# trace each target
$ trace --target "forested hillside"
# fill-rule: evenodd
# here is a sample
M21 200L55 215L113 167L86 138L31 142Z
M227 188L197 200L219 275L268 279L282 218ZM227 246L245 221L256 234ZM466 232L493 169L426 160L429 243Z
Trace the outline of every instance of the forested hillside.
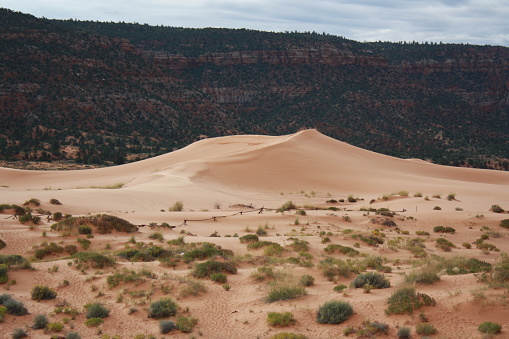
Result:
M383 42L361 43L340 37L314 33L275 33L238 29L191 29L133 24L46 20L2 9L0 13L0 156L6 159L75 159L79 162L102 162L117 163L170 151L202 138L230 134L287 134L306 128L315 128L325 134L360 147L399 157L416 157L444 164L507 169L509 164L509 49L504 47L442 44L390 43Z

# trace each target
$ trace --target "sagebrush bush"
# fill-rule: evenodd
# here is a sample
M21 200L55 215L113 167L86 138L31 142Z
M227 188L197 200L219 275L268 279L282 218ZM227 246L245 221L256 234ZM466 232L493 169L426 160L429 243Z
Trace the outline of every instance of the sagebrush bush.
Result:
M508 228L509 228L509 219L505 219L501 220L499 225L501 226L499 227Z
M478 331L482 333L490 335L497 334L501 332L501 325L497 323L491 322L484 322L478 326Z
M403 314L405 313L412 314L414 310L415 310L423 306L433 306L436 304L435 300L426 294L421 293L417 293L413 287L403 287L394 291L388 299L388 307L385 311L387 315L394 314Z
M295 324L296 320L294 319L294 315L290 312L279 313L277 312L269 312L267 316L267 323L271 326L277 326L282 327L289 326Z
M6 244L4 240L0 239L0 250L6 247Z
M416 333L422 335L432 335L437 333L437 330L434 325L427 323L418 323L420 324L416 324Z
M351 317L353 313L353 308L348 302L333 300L326 303L319 307L317 315L317 322L323 324L338 324L342 323L347 320Z
M174 322L172 321L165 320L161 320L159 324L160 332L161 334L165 334L170 332L172 330L177 328Z
M104 323L104 322L103 318L90 318L85 321L85 325L92 327L96 327Z
M97 303L93 303L91 304L85 305L85 308L87 312L86 317L87 319L96 318L104 318L109 316L109 312L110 312L104 305Z
M203 263L196 264L194 270L190 273L195 277L200 278L209 277L213 273L220 273L224 272L234 274L238 273L234 263L230 262L224 262L212 261L210 260Z
M28 335L25 330L20 328L16 328L12 334L12 338L14 339L18 339L28 337Z
M492 205L491 209L489 210L496 213L502 213L506 211L498 205Z
M368 273L359 274L351 283L352 287L357 288L361 288L365 286L365 285L369 285L375 288L381 289L390 287L390 282L384 274L377 272L366 272Z
M25 315L28 314L28 310L25 307L23 303L14 299L13 299L9 296L8 295L9 298L4 301L3 302L3 306L7 307L7 312L12 315L19 316Z
M71 256L76 263L84 263L88 264L93 268L99 268L101 269L106 267L115 266L115 260L111 257L95 252L79 252Z
M309 287L313 285L315 280L314 277L308 274L303 274L305 275L302 275L299 282L302 286Z
M255 234L247 234L247 235L240 237L239 240L242 244L247 243L257 242L259 241L259 237Z
M405 282L408 283L414 283L430 285L440 280L440 278L437 273L433 268L429 267L427 268L422 268L418 270L414 271L411 272L405 275Z
M410 328L406 327L402 327L398 329L397 335L398 339L410 339L411 335L411 331Z
M226 275L223 273L212 273L210 276L210 280L214 281L215 282L222 283L226 283L227 281L227 275Z
M290 210L295 209L297 208L295 204L292 201L288 201L284 203L280 208L275 211L280 212L282 212Z
M189 333L193 331L194 328L198 322L198 319L197 319L193 317L183 317L181 316L176 318L176 325L177 329L185 333Z
M291 284L284 284L280 285L273 285L268 294L266 298L266 302L270 303L278 301L282 301L294 299L298 298L306 294L305 288L303 286Z
M158 319L167 317L175 315L179 306L170 298L166 297L159 300L151 304L148 310L148 318L154 318Z
M444 251L451 251L452 248L456 248L456 246L451 242L444 238L437 238L436 241L436 247L441 249Z
M60 322L52 322L54 323L49 323L46 325L46 329L50 332L59 332L63 329L64 325Z
M175 211L173 212L179 211L183 211L183 207L184 205L182 201L176 201L169 209L169 211Z
M77 332L71 332L67 333L67 334L65 338L68 339L81 339L81 337L79 333Z
M40 301L41 300L46 300L55 299L57 295L57 293L46 285L37 285L32 288L31 292L31 296L32 300Z
M32 326L33 329L44 329L49 322L49 321L46 315L42 314L39 314L35 316L33 325Z

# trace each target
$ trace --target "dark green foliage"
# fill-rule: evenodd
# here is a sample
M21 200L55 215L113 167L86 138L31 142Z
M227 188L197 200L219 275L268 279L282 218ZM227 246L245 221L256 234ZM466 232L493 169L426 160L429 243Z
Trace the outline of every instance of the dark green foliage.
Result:
M432 335L437 333L437 330L434 325L427 323L420 323L416 325L416 333L420 335Z
M227 281L227 275L226 275L223 273L212 273L210 276L210 280L214 281L215 282L222 283L226 283Z
M0 239L0 250L6 247L6 243L5 242L3 239Z
M62 203L57 199L53 198L51 199L50 200L50 204L57 205L62 205Z
M262 227L260 227L262 226L258 227L257 231L255 232L257 236L265 236L267 235L267 231Z
M500 324L492 322L484 322L478 326L478 331L485 334L491 335L500 333L502 328Z
M437 238L436 241L436 247L437 247L445 251L451 251L452 248L456 248L456 246L451 242L444 238Z
M268 246L275 245L280 245L278 244L273 242L267 241L258 241L256 242L249 242L247 246L248 249L257 249Z
M265 300L266 302L270 303L278 301L284 301L289 300L296 299L306 294L305 288L299 285L295 285L287 284L289 285L282 284L284 285L274 285L270 290Z
M32 198L30 199L26 201L25 201L23 205L27 206L28 205L40 206L40 200L35 198Z
M66 252L71 255L77 254L78 250L76 245L65 245L64 248L65 252Z
M94 268L101 268L110 267L115 265L115 261L113 258L101 254L96 252L80 252L72 255L72 257L76 263L85 263L89 265Z
M176 318L176 325L177 329L185 333L191 333L198 322L197 318L191 317L183 317L181 316Z
M104 323L104 322L103 318L95 317L93 318L88 319L85 321L85 325L92 327L96 327Z
M423 269L418 270L413 272L411 272L405 275L405 282L410 283L415 283L429 285L434 284L434 283L439 281L441 279L440 278L435 270L423 268Z
M259 241L259 237L255 234L248 234L239 238L240 242L244 244L244 243L248 243L257 242Z
M77 238L76 241L81 245L83 249L87 250L90 246L91 245L91 241L87 239L81 238Z
M12 338L14 339L18 339L28 337L28 335L25 331L24 329L18 328L16 329L15 329L12 335Z
M0 255L0 264L4 264L10 267L18 267L25 268L29 267L29 261L25 258L20 255Z
M267 316L267 323L271 326L277 326L282 327L289 326L295 324L296 320L294 318L293 314L290 312L279 313L277 312L269 312Z
M390 287L390 282L385 275L377 272L369 272L363 273L358 275L351 283L352 287L357 288L361 288L367 285L374 287L372 288L377 288L381 289Z
M509 228L509 219L505 219L501 220L499 225L501 226L499 227L508 228Z
M411 332L410 328L406 327L402 327L398 329L397 335L398 339L410 339L411 337Z
M32 326L33 329L44 329L49 322L49 321L46 315L42 314L39 314L35 316L33 325Z
M123 219L110 215L102 214L102 215L75 217L67 218L51 226L52 229L58 231L70 231L79 232L80 226L86 226L90 227L90 225L96 227L98 233L103 234L110 233L115 230L121 232L133 233L137 231L138 227Z
M160 332L162 334L166 334L170 332L172 330L177 328L174 322L172 321L165 320L161 320L159 324Z
M332 254L336 252L337 252L348 255L349 256L355 256L359 254L360 253L356 250L350 247L344 246L337 244L330 244L323 250L328 254Z
M63 216L61 212L57 212L53 213L53 218L55 221L59 221L62 220Z
M405 313L412 314L414 310L416 310L423 306L434 306L436 303L434 299L425 294L421 293L417 293L413 287L402 287L392 293L387 302L389 307L385 311L387 315L396 314L403 314Z
M308 287L313 285L315 280L314 277L308 274L305 274L301 276L299 283L303 286Z
M496 213L502 213L506 211L498 205L492 205L491 209L489 210Z
M81 339L81 337L78 332L70 332L66 335L65 339Z
M187 263L197 260L201 260L217 256L229 257L233 256L233 252L230 250L224 250L217 246L211 243L203 243L200 247L187 252L182 256L183 260Z
M7 275L9 268L8 266L4 264L0 264L0 277L7 276Z
M224 262L212 261L210 260L203 263L196 264L194 269L191 273L194 277L201 278L209 277L212 273L220 273L224 272L232 274L237 274L237 269L234 263L230 262Z
M23 303L12 298L8 295L3 294L5 295L0 296L0 304L2 304L7 308L7 312L12 315L18 316L22 316L23 315L28 314L28 310L25 307Z
M452 267L447 267L445 272L449 275L466 274L470 273L487 272L491 271L492 267L490 263L480 260L476 258L470 258L464 262L464 264L458 266Z
M78 233L81 234L92 234L92 228L88 225L81 225L79 226L78 227Z
M170 298L168 297L166 298L162 298L155 302L151 304L148 310L148 318L154 318L158 319L167 317L175 315L179 306Z
M454 228L450 227L439 226L435 226L433 229L434 232L441 233L449 233L453 234L457 231Z
M159 258L164 258L169 257L173 254L170 251L166 250L159 246L148 246L137 249L131 248L121 250L115 254L123 258L133 262L147 262L154 261Z
M317 315L317 322L323 324L338 324L342 323L350 318L353 314L353 308L348 302L333 300L327 302L319 307Z
M85 305L86 312L87 310L86 317L87 319L96 318L105 318L109 316L109 312L110 312L106 307L101 304L97 303L93 303L91 304Z
M37 285L32 288L31 292L31 296L32 300L40 301L41 300L46 300L55 299L57 295L57 293L46 285Z

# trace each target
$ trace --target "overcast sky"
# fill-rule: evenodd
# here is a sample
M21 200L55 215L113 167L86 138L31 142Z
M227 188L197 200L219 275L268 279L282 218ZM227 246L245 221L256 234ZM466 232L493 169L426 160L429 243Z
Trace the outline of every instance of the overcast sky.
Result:
M509 46L509 0L252 0L1 0L0 6L40 17L66 19L137 22L143 24L199 28L208 27L245 28L268 31L309 31L324 32L359 41L425 41L500 45Z

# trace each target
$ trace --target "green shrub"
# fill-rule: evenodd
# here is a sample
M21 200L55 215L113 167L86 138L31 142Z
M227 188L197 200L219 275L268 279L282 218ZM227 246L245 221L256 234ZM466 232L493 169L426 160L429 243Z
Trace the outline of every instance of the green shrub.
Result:
M176 325L177 329L185 333L191 333L198 322L197 318L191 317L183 317L181 316L176 318Z
M451 251L452 248L456 248L456 246L451 242L444 238L437 238L436 241L436 247L441 249L444 251Z
M259 237L255 234L248 234L246 235L239 238L239 239L242 244L247 243L257 242L259 241Z
M63 329L64 325L60 322L52 322L54 323L49 323L46 325L46 329L50 332L59 332Z
M154 232L150 234L149 234L148 238L156 240L159 240L161 242L165 241L164 240L163 234L160 232Z
M55 299L57 295L57 293L46 285L37 285L32 288L31 292L31 296L32 300L40 301L41 300L46 300Z
M440 280L440 278L435 270L434 270L430 268L426 269L422 269L415 271L413 271L405 275L405 282L408 283L414 283L430 285Z
M46 315L42 314L37 314L34 319L34 323L32 326L33 329L44 329L49 322L49 321Z
M81 337L78 332L70 332L66 335L65 339L81 339Z
M344 291L344 290L348 288L346 285L342 284L336 286L332 289L336 292L340 293Z
M336 252L337 252L348 255L349 256L354 256L359 255L358 251L350 247L344 246L337 244L330 244L323 250L328 254L332 254Z
M7 312L12 315L19 316L25 315L28 314L28 310L25 307L23 303L14 299L7 295L8 297L1 303L7 308Z
M282 212L290 210L295 209L297 208L295 204L292 201L288 201L284 203L280 208L275 211L280 212Z
M298 285L288 284L276 285L273 285L269 291L268 295L265 300L269 303L294 299L298 298L306 294L305 287Z
M50 229L57 231L67 231L77 233L79 226L86 225L90 225L96 227L99 234L103 234L110 233L114 230L121 232L133 233L137 231L138 227L125 220L118 217L104 214L100 215L99 214L94 216L72 217L68 217L61 221L52 225Z
M492 205L491 209L489 209L493 212L498 213L502 213L506 211L498 205Z
M501 332L501 325L497 323L491 322L484 322L478 326L478 331L482 333L490 335L497 334Z
M4 240L0 239L0 250L6 247L6 244Z
M88 264L92 267L101 269L106 267L110 267L115 265L115 261L113 258L94 252L79 252L71 256L76 263L84 263Z
M210 276L210 280L214 281L215 282L222 283L226 283L227 281L227 276L223 273L212 273Z
M434 299L425 294L421 293L416 293L414 287L403 287L399 289L394 291L388 299L388 307L386 311L385 311L387 315L394 314L403 314L405 313L412 314L414 310L415 310L423 306L434 306L436 303Z
M81 245L84 250L86 250L90 247L91 243L91 241L87 239L81 238L77 238L76 241Z
M2 277L7 276L9 268L8 266L4 264L0 264L0 277Z
M433 229L434 232L441 233L449 233L453 234L457 231L454 228L450 227L439 226L435 226Z
M406 327L402 327L398 329L397 336L398 339L410 339L411 335L411 331L410 328Z
M508 228L509 228L509 219L505 219L501 220L499 225L501 226L499 227Z
M305 335L292 333L290 332L280 332L282 333L278 333L270 337L269 339L309 339Z
M159 324L160 332L162 334L166 334L170 332L172 330L177 328L174 322L172 321L165 320L161 320Z
M327 302L319 307L317 315L317 322L321 324L338 324L342 323L347 320L351 317L353 313L353 308L348 302L333 300Z
M78 226L78 233L84 235L88 234L92 234L92 228L88 225L82 225Z
M390 287L390 282L385 275L377 272L366 272L368 273L359 274L351 283L352 287L356 288L360 288L366 285L372 286L372 287L381 289Z
M12 338L17 339L21 338L28 337L28 335L24 329L18 328L16 329L15 329L12 335Z
M65 253L66 251L69 255L73 255L77 253L78 251L77 246L75 245L65 245L64 247Z
M230 262L224 262L212 261L210 260L203 263L196 264L194 269L191 273L194 277L201 278L209 277L213 273L220 273L224 272L232 274L237 274L237 269L234 263Z
M98 318L92 318L88 319L85 321L85 325L92 327L96 327L104 323L104 320L102 318L96 317Z
M148 310L148 318L154 318L158 319L167 317L175 315L177 311L178 307L176 303L170 298L166 297L167 298L162 298L155 302L151 304Z
M420 324L416 324L416 333L420 335L432 335L437 333L437 330L434 325L427 323L418 323Z
M96 318L104 318L109 316L109 312L110 312L106 307L101 304L97 303L93 303L91 304L85 305L86 312L87 310L86 317L87 319Z
M276 243L273 243L266 247L265 247L263 252L264 256L281 256L284 250L284 249L281 245Z
M294 315L290 312L279 313L277 312L269 312L267 317L267 321L270 326L278 326L282 327L289 326L295 324L296 320L294 319Z
M308 287L313 285L315 280L314 277L308 274L305 274L301 276L299 283L303 286Z

